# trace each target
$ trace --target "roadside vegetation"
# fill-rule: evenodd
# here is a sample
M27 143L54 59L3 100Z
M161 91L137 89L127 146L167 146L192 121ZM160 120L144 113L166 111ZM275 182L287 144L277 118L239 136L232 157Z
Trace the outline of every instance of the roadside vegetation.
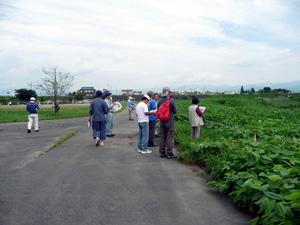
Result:
M89 108L90 104L60 104L60 108L59 112L55 113L54 114L54 110L53 105L40 105L40 110L38 110L39 120L60 119L66 118L87 117L89 116ZM26 110L26 105L14 105L12 106L0 106L0 123L15 122L21 122L28 121L28 113ZM127 103L123 102L122 105L122 109L116 112L117 113L121 112L122 110L126 109L127 105Z
M283 99L279 96L273 94L265 95L250 94L227 96L223 95L213 96L201 100L200 105L207 107L204 115L206 122L206 126L201 128L200 138L192 141L189 138L191 130L188 117L188 109L192 100L184 100L176 101L179 111L176 117L176 133L175 140L180 146L179 158L185 162L195 164L203 167L212 179L207 185L212 185L228 195L241 206L257 215L251 224L300 224L300 134L299 130L300 108L299 96Z

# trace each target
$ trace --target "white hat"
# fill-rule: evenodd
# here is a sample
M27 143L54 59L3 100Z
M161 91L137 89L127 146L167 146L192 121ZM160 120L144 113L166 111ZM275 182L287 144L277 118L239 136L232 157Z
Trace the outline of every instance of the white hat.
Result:
M30 101L35 101L35 99L36 98L32 97L31 96Z
M150 97L146 94L143 96L146 97L149 101L150 99Z

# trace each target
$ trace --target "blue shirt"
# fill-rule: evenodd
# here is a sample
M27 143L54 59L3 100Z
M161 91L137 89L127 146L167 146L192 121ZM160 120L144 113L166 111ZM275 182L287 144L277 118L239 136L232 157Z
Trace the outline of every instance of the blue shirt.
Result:
M148 110L149 112L154 109L156 109L156 102L152 99L150 99L149 102ZM153 114L151 115L149 115L149 121L153 121L156 120L156 116Z
M128 103L128 107L134 109L133 102L130 100L128 100L127 105Z
M30 114L37 114L37 109L39 109L39 107L37 103L33 102L29 102L27 105L26 109L28 110Z
M111 105L111 100L106 98L105 101L106 102L108 109ZM109 113L113 113L113 110L111 109L109 109Z
M97 98L93 100L90 105L89 114L93 116L92 121L93 122L106 121L106 116L105 116L109 111L106 102L100 98Z

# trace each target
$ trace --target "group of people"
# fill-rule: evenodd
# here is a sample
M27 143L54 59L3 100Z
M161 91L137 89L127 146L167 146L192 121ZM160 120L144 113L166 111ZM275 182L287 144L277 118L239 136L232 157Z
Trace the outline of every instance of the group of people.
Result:
M157 109L165 102L170 98L171 91L165 93L163 97L158 100L158 94L154 94L151 90L145 95L143 96L142 100L136 107L136 115L138 118L139 133L138 144L138 152L145 154L153 152L147 148L152 147L158 146L154 143L154 139L157 134L157 129L158 121L156 118ZM174 140L175 128L174 116L177 112L177 109L175 101L172 98L169 105L169 121L160 121L160 138L159 149L160 157L170 159L178 157L173 153Z
M145 95L143 96L141 102L137 104L136 109L134 109L135 103L132 102L133 98L129 97L128 102L129 120L134 120L134 110L136 110L136 115L138 119L139 134L138 139L138 152L144 154L151 153L153 152L147 148L157 146L154 141L158 135L157 128L160 123L160 136L159 149L160 157L170 159L178 157L173 152L175 128L174 116L177 112L177 107L175 101L170 97L171 91L167 92L159 99L158 94L150 91ZM113 137L116 135L112 133L113 127L113 107L117 104L112 102L112 93L108 91L105 94L105 100L101 99L102 91L98 90L96 93L96 98L91 102L89 110L89 123L92 124L93 136L96 146L104 146L104 140L108 137ZM193 98L192 104L189 108L189 117L192 130L190 139L192 140L199 137L200 133L200 128L204 125L203 110L198 107L199 102L198 98ZM35 132L39 131L37 110L39 110L39 106L35 102L35 98L31 97L30 102L28 103L26 108L29 113L28 118L29 119L28 126L28 133L31 133L31 128L34 123ZM169 100L169 120L162 120L159 122L156 117L156 113L160 106Z
M138 152L145 154L153 152L147 148L152 147L158 146L154 143L154 138L157 134L158 119L157 121L156 116L157 111L162 104L169 100L169 120L160 120L160 138L159 149L160 157L170 159L178 157L173 153L174 140L175 128L174 116L177 112L177 107L175 101L170 97L171 91L166 93L158 100L159 96L151 91L150 90L147 94L143 96L142 100L136 107L136 114L138 118L139 133L138 144ZM204 111L197 106L200 102L198 98L193 98L191 106L189 108L189 118L192 129L190 139L199 138L201 126L204 126L203 112ZM128 101L129 119L132 120L132 116L133 104L130 98Z

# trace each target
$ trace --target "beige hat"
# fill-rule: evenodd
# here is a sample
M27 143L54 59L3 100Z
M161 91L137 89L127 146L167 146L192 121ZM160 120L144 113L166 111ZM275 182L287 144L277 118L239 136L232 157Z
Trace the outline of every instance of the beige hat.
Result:
M31 96L30 101L35 101L35 99L36 98L32 97Z
M150 95L148 96L154 95L154 92L153 91L149 91L148 90L147 95Z
M169 94L173 92L170 90L168 91L167 92L163 94L163 96L167 96Z

